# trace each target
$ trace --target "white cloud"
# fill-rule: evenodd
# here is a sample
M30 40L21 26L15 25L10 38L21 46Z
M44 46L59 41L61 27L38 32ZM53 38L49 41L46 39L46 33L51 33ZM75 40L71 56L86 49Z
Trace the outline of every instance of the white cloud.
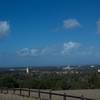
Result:
M79 48L80 47L80 43L74 42L67 42L69 43L64 43L63 45L63 49L61 53L64 54L70 54L70 52L71 52L75 49Z
M55 48L49 47L45 47L41 49L31 48L32 49L28 48L23 48L17 51L17 54L20 56L36 56L47 55L51 54L49 55L54 55L55 54L57 50Z
M18 50L17 54L21 56L37 56L50 55L58 55L62 53L63 54L68 54L74 50L80 47L80 43L74 42L68 42L63 44L63 49L61 44L59 47L54 46L52 47L45 47L41 49L31 48L32 49L28 48L23 48L19 50Z
M18 49L17 54L20 56L36 56L40 55L40 53L39 49L35 49L33 48L31 49L27 48L23 48L19 50Z
M6 21L0 21L0 37L2 37L7 35L10 29L10 26L8 22Z
M41 48L40 49L38 48L23 48L17 51L17 54L20 56L26 57L24 56L28 57L27 56L34 57L38 57L42 56L40 57L45 56L67 56L72 57L70 56L79 57L83 57L87 56L85 57L91 56L91 57L100 55L100 48L96 46L91 46L87 45L89 46L83 45L82 44L78 42L74 42L71 41L63 43L63 45L59 45L57 48L57 46L53 46Z
M38 56L40 54L38 49L30 49L30 55L33 56Z
M72 29L80 27L80 24L78 20L76 19L68 19L63 21L64 28L68 29Z
M100 19L98 19L97 23L96 21L97 33L100 33Z
M17 52L18 55L23 56L28 56L30 54L30 50L28 48L25 48L21 49L18 51Z
M56 50L55 49L54 47L46 47L42 49L41 52L42 55L54 54Z

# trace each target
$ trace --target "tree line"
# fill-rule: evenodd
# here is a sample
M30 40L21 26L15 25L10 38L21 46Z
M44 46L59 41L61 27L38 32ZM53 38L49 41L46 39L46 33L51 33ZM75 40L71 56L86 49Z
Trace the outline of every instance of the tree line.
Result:
M6 75L7 74L0 75L0 87L16 88L26 88L41 89L46 89L59 90L74 89L93 89L100 88L100 74L93 72L92 73L88 73L72 74L58 74L54 73L46 74L36 74L30 75L12 74L13 75L8 74Z

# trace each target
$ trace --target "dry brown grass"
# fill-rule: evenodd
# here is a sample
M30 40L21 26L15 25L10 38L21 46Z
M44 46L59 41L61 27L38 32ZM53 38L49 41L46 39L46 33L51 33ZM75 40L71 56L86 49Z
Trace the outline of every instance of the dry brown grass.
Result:
M64 93L75 96L79 96L84 95L84 97L92 98L96 100L100 100L100 90L98 89L93 89L95 90L91 89L86 90L88 89L84 90L68 90L54 91L52 92L60 93ZM9 92L9 94L0 94L0 100L39 100L38 98L34 98L34 97L38 97L38 94L33 92L32 94L31 92L31 97L30 98L26 97L22 97L17 95L13 95L13 94ZM52 95L52 100L63 100L63 97L59 96ZM49 100L48 97L49 99L49 95L45 94L42 94L41 92L41 97L42 99L41 100ZM79 99L67 98L66 100L81 100ZM27 93L24 92L21 94L25 95L26 94L27 96ZM16 94L20 94L17 92L16 90Z
M73 96L81 96L81 95L84 95L84 97L91 98L96 100L100 100L100 89L66 90L65 91L64 90L61 90L61 91L56 91L56 93L66 93L66 94L73 95ZM77 100L77 99L68 98L67 100ZM55 92L55 91L54 92Z
M32 98L17 96L19 95L6 94L0 94L0 100L40 100L38 99Z

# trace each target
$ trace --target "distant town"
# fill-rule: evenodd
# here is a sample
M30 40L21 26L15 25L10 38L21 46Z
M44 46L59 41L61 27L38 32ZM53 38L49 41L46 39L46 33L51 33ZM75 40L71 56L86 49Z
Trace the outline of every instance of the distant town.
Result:
M67 73L73 74L77 74L91 72L95 72L100 73L100 65L99 64L97 65L71 65L57 66L48 66L42 67L44 66L39 67L33 66L19 67L12 67L2 68L1 66L0 71L0 73L6 73L4 72L8 73L12 73L27 74L37 74L35 73L39 74L37 73L41 74L39 73L47 74L51 73L62 74L69 74Z

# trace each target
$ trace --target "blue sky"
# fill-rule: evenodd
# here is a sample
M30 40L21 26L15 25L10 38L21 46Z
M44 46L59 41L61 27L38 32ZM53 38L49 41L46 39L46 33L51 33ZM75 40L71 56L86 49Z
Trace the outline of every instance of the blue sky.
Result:
M23 66L32 65L36 66L51 65L56 65L75 64L100 64L99 60L100 58L100 5L100 1L98 0L0 0L0 66Z

